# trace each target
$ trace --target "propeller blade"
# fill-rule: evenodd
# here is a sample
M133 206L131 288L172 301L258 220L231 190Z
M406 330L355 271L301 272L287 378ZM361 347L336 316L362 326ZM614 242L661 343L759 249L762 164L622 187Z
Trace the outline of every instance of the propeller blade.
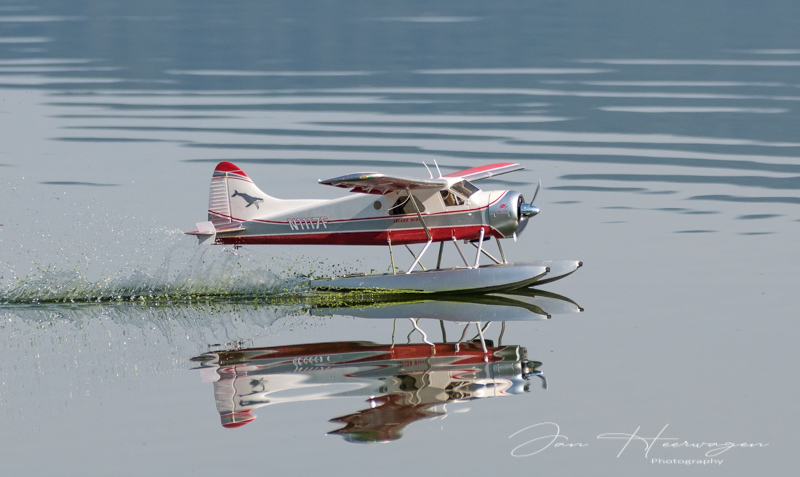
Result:
M539 180L535 191L533 197L530 202L531 206L533 204L539 192L541 185L541 180Z

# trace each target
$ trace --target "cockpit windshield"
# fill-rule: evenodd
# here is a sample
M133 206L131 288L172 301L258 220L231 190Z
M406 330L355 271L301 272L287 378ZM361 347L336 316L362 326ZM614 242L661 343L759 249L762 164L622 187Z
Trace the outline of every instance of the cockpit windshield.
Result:
M468 198L476 192L478 192L480 189L469 182L465 180L452 185L451 189L463 197Z
M443 190L439 191L443 201L446 206L450 206L463 205L469 197L479 190L479 189L467 181L462 181L453 185L450 189Z

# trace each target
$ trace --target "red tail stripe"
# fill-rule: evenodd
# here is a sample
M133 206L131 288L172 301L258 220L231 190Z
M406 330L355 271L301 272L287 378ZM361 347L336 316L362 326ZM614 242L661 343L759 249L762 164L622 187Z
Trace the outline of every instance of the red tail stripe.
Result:
M239 167L232 163L224 161L218 164L215 169L215 172L226 172L233 173L247 177L247 176Z

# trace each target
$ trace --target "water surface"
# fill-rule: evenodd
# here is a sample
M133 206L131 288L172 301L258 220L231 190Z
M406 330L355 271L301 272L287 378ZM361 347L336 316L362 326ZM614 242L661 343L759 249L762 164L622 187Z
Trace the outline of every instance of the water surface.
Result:
M797 4L783 0L757 6L744 2L671 2L665 5L582 2L549 5L535 2L393 4L305 2L221 4L213 2L55 2L19 0L0 5L0 307L3 365L0 369L0 454L7 472L23 475L176 475L221 472L323 473L388 474L451 472L456 461L477 472L671 475L686 465L699 475L784 473L793 467L797 386L790 377L796 353L795 245L800 223L800 141L797 137L800 57L796 44ZM430 305L393 307L308 299L307 277L388 268L388 254L382 248L304 247L202 248L181 232L204 220L211 171L219 160L236 162L266 192L280 198L340 198L342 190L318 186L316 180L364 170L423 177L435 161L444 173L497 161L519 161L527 170L480 183L483 188L513 188L531 196L538 179L544 184L537 201L542 212L519 239L504 246L510 260L579 259L586 265L574 275L545 288L566 300L517 297L468 304ZM482 321L501 368L472 363L461 375L442 364L467 326L457 320ZM302 366L313 356L333 356L329 343L385 352L394 344L410 356L352 370ZM279 372L245 360L225 370L207 357L265 349L297 351ZM231 429L222 420L226 395L257 417ZM258 388L258 401L241 404L264 382L281 381L280 405L263 405L271 387ZM633 434L688 444L671 449L619 438ZM522 349L543 375L523 375L516 351ZM702 443L748 443L717 454ZM561 435L538 454L533 438ZM463 348L474 351L477 328L471 324ZM421 317L417 331L407 315Z

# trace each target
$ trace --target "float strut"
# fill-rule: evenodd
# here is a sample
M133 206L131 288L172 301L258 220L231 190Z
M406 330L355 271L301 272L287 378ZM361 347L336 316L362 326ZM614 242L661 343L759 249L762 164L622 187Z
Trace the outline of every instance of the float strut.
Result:
M508 263L503 250L500 239L496 239L497 244L502 260L503 263L506 264Z
M422 335L423 339L424 342L432 347L432 349L435 354L435 347L434 343L430 342L425 332L418 326L417 321L413 318L409 317L411 318L409 318L415 330L416 330Z
M455 345L455 349L457 353L460 351L460 346L461 342L465 339L467 332L471 323L467 323L464 328L462 334L460 338L456 343Z
M395 273L396 275L396 269L393 257L393 251L390 237L387 237L388 247L389 247L391 266L393 276Z
M490 259L496 263L497 264L506 263L508 262L502 262L493 256L488 252L484 249L481 249L480 252L487 256ZM479 246L474 243L472 243L473 246L477 248Z
M415 260L409 269L406 273L406 274L410 274L413 270L417 264L419 264L420 261L422 257L432 242L433 241L428 241L423 248L418 257L413 254L406 244L406 246L411 253L415 258ZM425 267L420 264L420 265L425 271Z
M485 356L488 354L488 350L486 346L485 341L483 334L483 330L481 328L480 323L475 322L477 323L475 323L479 333L482 349L484 353L484 362L488 362L488 356Z
M485 231L482 227L480 230L480 235L477 249L474 268L478 268L479 264L480 256L481 254Z
M471 268L468 263L466 259L457 242L457 240L454 235L452 238L453 242L461 257L464 263L467 268Z

